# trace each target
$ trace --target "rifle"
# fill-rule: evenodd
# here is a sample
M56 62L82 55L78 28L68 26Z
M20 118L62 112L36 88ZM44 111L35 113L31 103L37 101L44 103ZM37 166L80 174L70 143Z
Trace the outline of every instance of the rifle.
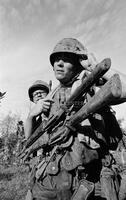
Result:
M25 159L32 153L40 148L51 147L51 148L55 146L55 145L59 145L61 149L62 148L65 148L71 144L73 135L71 133L76 131L76 126L81 122L86 119L93 114L97 112L105 107L109 105L114 105L112 104L120 98L122 92L122 88L120 79L118 74L116 74L112 76L109 81L107 81L105 85L101 87L97 93L84 105L82 107L79 111L72 116L70 118L62 127L57 129L57 131L54 130L55 133L46 143L36 144L36 146L31 146L30 150L29 148L27 154L25 157ZM69 137L69 142L68 140Z
M58 112L49 119L47 125L42 130L42 125L39 126L31 137L27 140L23 149L19 155L17 156L20 156L25 153L26 149L29 147L39 138L47 131L52 130L64 117L68 111L69 109L74 103L76 101L85 93L89 90L91 86L95 84L98 80L99 79L108 71L111 65L111 60L110 58L106 58L101 62L97 64L95 68L88 76L83 79L81 85L80 84L72 94L65 104L60 108Z

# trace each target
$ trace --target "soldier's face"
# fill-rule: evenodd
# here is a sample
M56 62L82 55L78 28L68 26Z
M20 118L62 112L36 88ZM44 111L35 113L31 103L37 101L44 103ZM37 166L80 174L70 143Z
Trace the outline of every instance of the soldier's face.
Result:
M45 90L39 89L37 90L35 90L32 95L33 95L33 102L36 103L41 99L43 99L47 96L47 92Z
M55 59L54 63L53 68L55 75L56 79L60 81L60 82L64 84L70 81L71 81L71 80L76 74L75 66L75 62L73 56L70 54L64 54L62 53L58 55Z

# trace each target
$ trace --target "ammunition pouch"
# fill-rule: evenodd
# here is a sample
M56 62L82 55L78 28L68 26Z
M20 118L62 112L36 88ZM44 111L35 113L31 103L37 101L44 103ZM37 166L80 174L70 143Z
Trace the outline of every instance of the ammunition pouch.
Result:
M59 172L60 168L59 165L61 158L62 160L62 155L61 154L57 154L54 160L52 161L50 161L50 162L46 169L46 173L53 175L55 175Z
M77 189L75 191L71 199L72 200L88 200L89 196L90 198L92 194L93 196L94 188L94 183L88 181L84 179L82 179L79 183L79 185Z
M92 149L89 147L84 143L80 143L78 139L79 138L75 138L74 144L72 145L71 150L72 151L67 151L66 153L63 157L61 161L63 163L61 163L64 169L67 169L65 170L70 171L76 168L81 165L85 166L86 165L94 161L94 160L98 160L99 158L98 151L94 149Z
M61 153L56 153L56 154L53 159L49 161L48 165L45 170L47 174L54 175L56 175L59 171L61 168L67 170L65 171L70 171L75 169L79 166L86 165L94 161L99 159L98 151L94 149L92 149L85 144L84 143L80 143L77 137L76 137L74 142L70 148L69 146L69 150L67 150L63 149ZM38 174L36 178L39 177L40 177L41 173L45 167L46 163L44 162L39 169L38 171L37 169L37 174ZM48 159L47 157L47 161L48 163Z
M72 195L71 192L72 179L72 175L64 170L62 170L55 176L49 175L45 176L42 180L38 181L36 179L36 181L32 189L33 197L36 199L43 200L55 200L64 199L62 200L70 199Z

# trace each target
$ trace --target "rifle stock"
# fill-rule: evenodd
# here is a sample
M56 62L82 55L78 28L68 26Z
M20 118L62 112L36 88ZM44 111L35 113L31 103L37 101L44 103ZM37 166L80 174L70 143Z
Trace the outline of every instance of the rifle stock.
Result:
M82 95L89 90L89 88L97 82L99 78L101 78L109 69L111 65L111 59L109 58L107 58L103 60L103 61L96 65L95 69L85 78L82 81L81 86L80 84L72 94L65 104L54 116L49 119L47 124L44 129L41 128L41 124L36 130L33 135L30 136L26 142L24 147L22 151L19 155L19 156L24 153L26 149L32 145L38 138L40 138L43 133L49 130L50 130L55 127L55 125L59 123L59 122L64 116L66 112L74 103L74 101L78 100L80 97Z
M119 75L118 74L114 74L109 80L110 81L107 81L105 85L101 87L97 93L79 110L71 119L69 123L70 127L72 125L74 125L84 120L90 116L88 115L92 115L93 114L102 108L104 108L106 106L114 105L117 100L118 102L118 100L121 96L122 91L122 87Z

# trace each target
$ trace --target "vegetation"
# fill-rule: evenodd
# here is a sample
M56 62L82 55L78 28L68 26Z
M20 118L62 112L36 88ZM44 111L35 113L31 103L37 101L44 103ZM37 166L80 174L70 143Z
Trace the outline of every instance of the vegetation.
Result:
M27 168L23 166L16 166L12 165L12 166L6 168L2 166L0 166L0 200L24 200L27 192L28 186L28 168Z
M23 123L20 119L20 115L14 115L10 112L4 119L0 120L0 131L1 135L0 142L0 200L24 200L27 191L28 183L28 167L21 165L17 157L17 155L20 149L19 150L21 139L23 138L24 134Z

